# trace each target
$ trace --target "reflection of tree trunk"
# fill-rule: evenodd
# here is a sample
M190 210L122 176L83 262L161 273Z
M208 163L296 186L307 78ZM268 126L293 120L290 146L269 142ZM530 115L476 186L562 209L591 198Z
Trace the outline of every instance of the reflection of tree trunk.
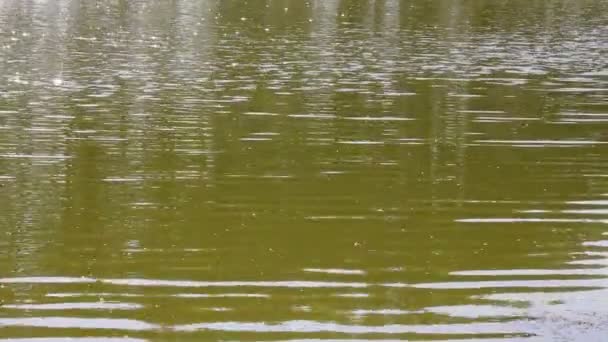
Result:
M66 5L43 6L37 3L18 1L5 1L0 4L0 14L3 22L17 31L19 37L9 49L3 49L4 58L0 61L1 89L2 94L16 91L16 95L2 97L1 110L6 112L0 120L0 124L12 128L0 131L0 154L6 155L0 159L0 176L9 175L11 180L6 184L0 183L0 228L7 239L0 246L8 259L10 267L4 270L18 274L37 274L44 260L41 256L42 249L49 248L48 230L55 226L61 207L59 196L67 161L59 157L66 154L62 130L67 127L48 118L60 112L59 106L46 100L55 95L53 90L46 87L33 85L39 82L48 83L59 71L62 52L61 46L57 47L57 42L64 29L60 13ZM50 16L47 22L48 31L40 32L38 19L45 16ZM46 50L54 51L47 56ZM35 58L42 55L47 58ZM36 157L49 156L56 158Z
M449 97L453 95L468 95L470 81L448 81L441 101L433 101L437 103L444 103L443 107L433 112L432 127L430 140L431 148L431 174L434 192L433 197L439 199L457 200L460 204L465 195L466 153L466 140L468 116L463 111L467 109L469 99L458 97ZM447 8L442 8L439 12L443 15L439 18L442 27L446 28L447 35L456 35L456 45L449 44L455 39L447 36L442 38L444 42L444 53L450 55L449 59L457 62L462 59L461 64L466 64L467 56L461 54L458 50L458 46L467 45L462 39L471 36L464 31L468 26L462 24L468 20L462 13L462 8L460 2L450 2ZM456 73L447 73L446 78L458 78L463 77ZM452 50L458 51L453 54Z

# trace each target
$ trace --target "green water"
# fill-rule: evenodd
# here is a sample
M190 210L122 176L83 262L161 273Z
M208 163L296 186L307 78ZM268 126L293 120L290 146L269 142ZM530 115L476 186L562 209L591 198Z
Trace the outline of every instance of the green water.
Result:
M394 341L398 340L557 341L607 341L608 331L608 2L600 0L511 1L337 0L158 0L42 1L0 0L0 341L136 341Z

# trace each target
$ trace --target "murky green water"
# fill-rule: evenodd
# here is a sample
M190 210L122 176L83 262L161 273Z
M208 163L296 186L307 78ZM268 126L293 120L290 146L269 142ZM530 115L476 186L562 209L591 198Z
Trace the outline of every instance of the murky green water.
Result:
M600 0L510 1L302 0L156 0L44 1L0 0L0 339L99 341L292 341L359 340L608 341L608 2Z

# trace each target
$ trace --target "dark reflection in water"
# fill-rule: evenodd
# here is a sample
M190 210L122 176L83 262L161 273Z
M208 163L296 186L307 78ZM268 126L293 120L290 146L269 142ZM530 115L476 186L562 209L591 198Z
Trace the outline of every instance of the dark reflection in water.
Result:
M522 1L289 0L221 1L0 1L0 236L0 340L53 341L72 336L76 341L233 340L412 340L604 341L607 320L608 124L608 19L608 3L597 0Z

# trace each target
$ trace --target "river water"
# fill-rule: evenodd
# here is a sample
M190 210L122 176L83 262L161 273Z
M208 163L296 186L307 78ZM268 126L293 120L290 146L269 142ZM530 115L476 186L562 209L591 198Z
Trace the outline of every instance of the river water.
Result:
M453 341L608 341L608 2L601 0L510 1L342 0L55 0L0 0L0 341L83 341L381 341L414 340Z

